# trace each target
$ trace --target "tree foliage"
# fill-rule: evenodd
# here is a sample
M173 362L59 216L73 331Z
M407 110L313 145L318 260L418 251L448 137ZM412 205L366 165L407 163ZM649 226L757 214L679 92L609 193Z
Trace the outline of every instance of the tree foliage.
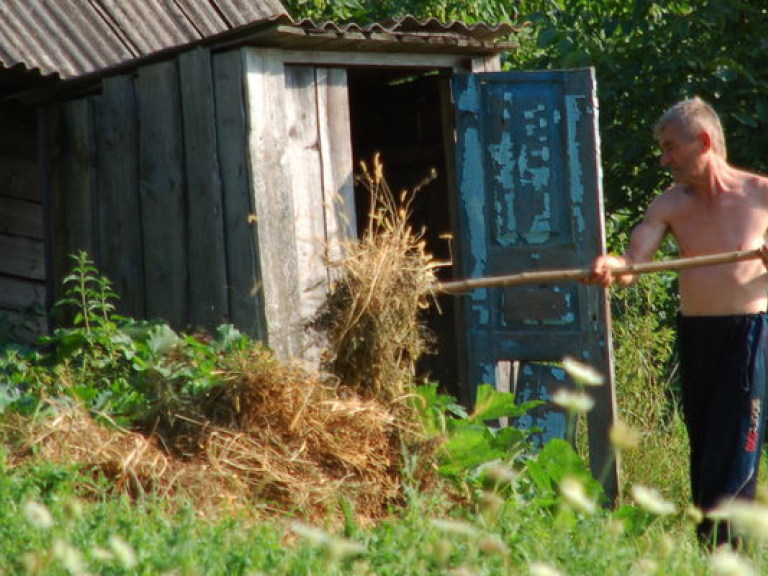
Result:
M530 35L535 44L526 44L520 52L509 56L510 65L520 68L564 68L594 66L597 72L605 188L609 211L627 207L636 214L643 211L649 198L669 183L669 178L658 164L656 148L651 132L653 121L670 105L683 98L698 95L712 103L721 115L729 147L729 158L734 164L758 171L768 170L768 145L761 133L768 123L768 70L764 65L768 47L768 12L762 3L727 0L681 1L569 0L520 2L525 19L531 23Z
M751 170L768 172L768 141L761 135L768 125L768 68L764 65L768 52L768 9L760 2L741 0L519 0L515 3L503 0L311 0L288 0L284 3L294 17L366 23L410 14L419 17L491 23L509 21L519 25L520 50L504 56L509 69L568 68L594 66L597 73L604 179L608 212L625 209L636 218L643 212L650 198L669 184L669 176L660 168L651 129L654 121L666 107L687 96L698 95L711 102L722 116L732 163Z

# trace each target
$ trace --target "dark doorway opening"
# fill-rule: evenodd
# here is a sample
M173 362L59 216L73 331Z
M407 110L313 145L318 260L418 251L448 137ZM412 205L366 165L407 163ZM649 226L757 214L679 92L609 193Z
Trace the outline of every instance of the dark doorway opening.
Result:
M388 185L396 193L404 188L413 189L434 169L436 178L418 192L413 204L411 223L416 230L424 228L427 248L439 261L451 260L451 241L445 238L454 234L455 195L452 184L452 147L448 136L452 136L451 114L445 112L450 75L447 71L400 69L349 69L348 80L354 165L357 172L361 161L370 161L375 152L380 153ZM419 375L440 384L443 389L458 397L458 364L455 310L457 302L455 296L440 296L438 300L439 311L434 305L427 313L426 322L436 339L435 353L423 357L418 367ZM362 185L355 185L355 202L359 230L363 231L369 208L368 192ZM452 272L450 266L438 270L439 280L450 280Z

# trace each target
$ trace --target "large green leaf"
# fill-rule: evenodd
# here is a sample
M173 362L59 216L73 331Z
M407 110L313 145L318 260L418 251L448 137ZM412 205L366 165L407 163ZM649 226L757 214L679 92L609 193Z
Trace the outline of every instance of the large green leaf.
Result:
M457 420L453 424L447 441L444 446L445 456L440 466L441 473L450 476L458 476L469 471L485 462L502 458L506 455L505 451L493 446L493 436L486 426Z
M473 411L469 418L473 422L489 420L505 417L518 417L523 415L529 410L541 402L532 402L521 404L517 403L514 395L508 392L499 391L489 384L482 384L477 389L475 406Z
M155 327L150 331L150 335L148 341L148 346L152 352L159 355L166 354L175 348L180 341L180 337L167 325L163 324Z

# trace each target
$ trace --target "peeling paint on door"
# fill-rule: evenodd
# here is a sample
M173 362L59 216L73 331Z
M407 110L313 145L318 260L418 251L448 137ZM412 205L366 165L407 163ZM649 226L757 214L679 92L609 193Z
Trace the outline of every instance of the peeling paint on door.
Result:
M594 74L591 70L528 73L500 73L454 76L455 100L457 104L457 141L459 277L478 277L544 269L584 267L604 248ZM494 381L497 364L510 361L522 367L514 387L521 401L536 397L550 400L555 385L566 385L563 371L555 366L566 355L588 361L611 380L611 368L605 294L600 289L574 283L479 290L464 298L465 377L470 387L469 399L477 383ZM596 408L590 418L590 453L594 455L592 469L611 468L612 449L608 440L608 430L616 406L612 385L595 392ZM550 403L519 421L542 429L541 440L565 436L566 417Z

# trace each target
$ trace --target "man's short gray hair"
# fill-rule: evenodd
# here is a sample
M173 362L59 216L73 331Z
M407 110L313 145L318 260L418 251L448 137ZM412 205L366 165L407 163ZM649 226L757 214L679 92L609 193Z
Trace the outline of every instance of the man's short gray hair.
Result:
M681 101L667 109L658 120L654 126L654 136L658 139L662 130L668 126L673 125L679 128L685 136L694 139L703 131L707 131L711 137L714 152L724 158L727 157L726 147L724 134L719 116L712 106L699 97L695 97Z

